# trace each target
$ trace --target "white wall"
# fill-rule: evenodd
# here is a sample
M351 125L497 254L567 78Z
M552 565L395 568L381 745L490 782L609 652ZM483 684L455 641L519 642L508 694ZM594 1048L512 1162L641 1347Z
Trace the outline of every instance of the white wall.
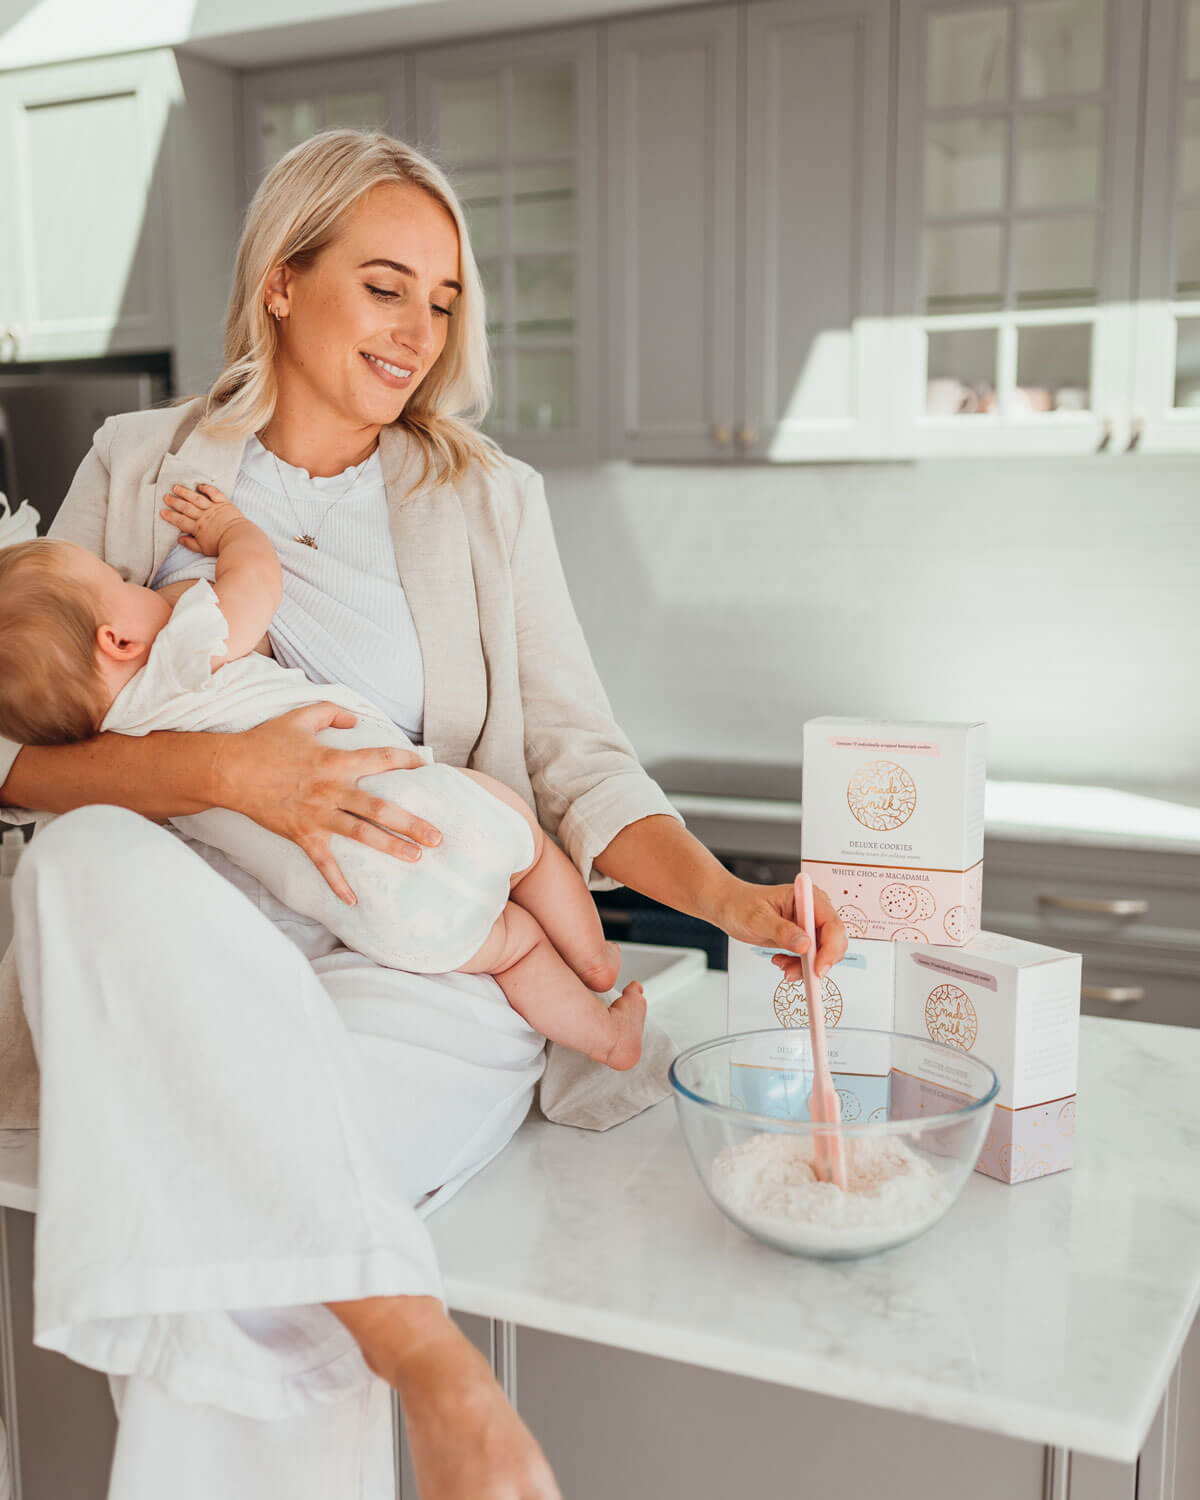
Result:
M819 713L988 721L993 776L1160 787L1200 786L1200 462L1135 456L1079 461L722 468L611 465L547 472L547 491L573 597L616 714L645 762L677 757L796 762L803 720Z

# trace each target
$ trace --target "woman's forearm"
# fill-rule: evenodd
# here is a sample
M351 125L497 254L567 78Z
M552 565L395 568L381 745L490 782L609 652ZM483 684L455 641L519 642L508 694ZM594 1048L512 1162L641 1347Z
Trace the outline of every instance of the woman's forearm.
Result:
M593 861L595 870L677 911L712 922L736 879L694 836L675 819L665 814L654 814L627 825Z
M204 811L218 803L218 759L228 735L161 731L138 737L107 732L73 745L23 747L0 789L0 804L60 814L84 805L100 803L121 806L157 820Z

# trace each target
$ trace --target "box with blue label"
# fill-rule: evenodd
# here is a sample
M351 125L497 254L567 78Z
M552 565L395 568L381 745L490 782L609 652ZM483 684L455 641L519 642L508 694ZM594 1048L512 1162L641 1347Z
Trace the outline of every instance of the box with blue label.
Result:
M771 958L787 950L745 944L729 940L727 1032L779 1028L779 1044L767 1066L759 1053L756 1066L732 1061L732 1090L738 1105L752 1112L780 1117L804 1117L812 1087L808 1044L808 999L802 979L789 980ZM845 958L821 982L829 1060L833 1081L841 1096L843 1120L886 1118L889 1086L887 1063L882 1061L879 1073L839 1071L838 1026L888 1031L893 1027L895 944L851 939Z

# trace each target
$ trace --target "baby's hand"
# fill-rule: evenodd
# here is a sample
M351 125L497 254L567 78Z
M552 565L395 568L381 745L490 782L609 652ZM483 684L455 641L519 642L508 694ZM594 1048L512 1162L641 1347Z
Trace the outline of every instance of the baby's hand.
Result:
M159 514L181 531L181 544L190 550L216 557L223 536L230 527L246 520L242 512L213 485L204 482L194 490L177 483L165 498L165 508Z

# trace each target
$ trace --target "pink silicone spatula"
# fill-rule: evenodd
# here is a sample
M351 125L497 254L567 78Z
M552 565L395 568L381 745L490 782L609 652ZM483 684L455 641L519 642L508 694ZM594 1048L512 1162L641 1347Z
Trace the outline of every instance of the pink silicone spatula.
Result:
M833 1085L827 1061L823 999L821 985L815 973L815 958L817 946L812 878L802 872L796 876L794 884L796 921L804 930L809 941L807 950L801 958L808 1012L814 1076L810 1113L814 1122L839 1125L841 1117L840 1097ZM818 1170L825 1179L843 1190L847 1189L843 1145L840 1132L815 1132L815 1158Z

